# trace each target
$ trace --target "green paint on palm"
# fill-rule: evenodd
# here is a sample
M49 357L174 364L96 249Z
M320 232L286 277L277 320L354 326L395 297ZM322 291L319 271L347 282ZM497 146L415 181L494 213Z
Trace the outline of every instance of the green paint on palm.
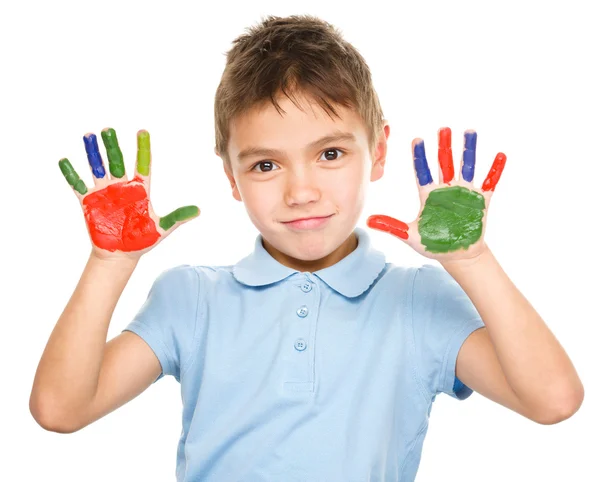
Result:
M430 192L418 222L419 233L421 237L421 242L430 253L442 253L456 251L462 248L466 249L479 240L482 234L483 226L482 220L485 207L485 199L481 194L461 186L454 186L437 189Z
M146 131L139 131L137 138L138 143L137 160L137 172L147 177L149 174L151 158L150 143L150 134Z
M115 130L111 128L107 128L102 130L101 134L107 153L109 164L109 169L112 176L116 178L122 178L125 174L125 169L122 152L121 152Z
M59 167L65 178L71 187L82 195L87 193L87 188L84 182L82 181L77 173L72 166L70 162L67 158L64 158L59 161Z
M195 206L186 206L177 209L169 214L161 218L159 222L160 227L166 231L172 227L175 223L189 219L194 217L199 214L199 208Z

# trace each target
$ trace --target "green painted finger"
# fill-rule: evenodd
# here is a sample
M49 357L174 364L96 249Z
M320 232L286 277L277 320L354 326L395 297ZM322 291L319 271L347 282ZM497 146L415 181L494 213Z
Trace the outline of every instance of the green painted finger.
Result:
M72 166L70 162L67 158L62 158L64 159L59 160L59 167L65 178L71 187L82 195L87 193L87 188L84 182L82 181L77 173Z
M175 223L196 217L199 213L199 207L191 205L193 206L185 206L177 209L169 214L165 216L160 218L159 224L162 229L167 230L171 228Z
M101 133L108 157L109 169L112 176L116 178L122 178L125 174L125 169L122 152L121 152L115 130L112 128L104 128Z
M137 136L137 142L138 146L137 157L137 161L136 168L139 173L145 176L149 176L151 158L150 145L150 136L148 132L144 130L139 130Z

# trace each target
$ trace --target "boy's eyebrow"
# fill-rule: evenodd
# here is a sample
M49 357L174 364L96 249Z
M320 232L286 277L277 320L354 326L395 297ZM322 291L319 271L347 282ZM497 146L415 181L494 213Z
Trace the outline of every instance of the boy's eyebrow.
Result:
M338 133L326 135L306 145L305 150L310 150L314 149L318 146L334 142L345 141L355 141L356 137L353 133L343 132L338 132ZM240 162L244 160L245 158L253 156L274 156L282 153L282 151L275 149L271 149L259 147L251 147L241 150L237 157Z

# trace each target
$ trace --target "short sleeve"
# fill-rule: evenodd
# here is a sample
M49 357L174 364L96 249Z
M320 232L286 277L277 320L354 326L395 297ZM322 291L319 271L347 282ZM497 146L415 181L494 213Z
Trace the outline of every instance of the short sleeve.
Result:
M456 377L456 362L459 350L466 339L472 332L485 326L474 305L461 287L447 271L440 267L429 265L422 265L415 273L412 302L412 321L417 371L430 395L433 396L443 392L459 400L465 400L474 392Z
M134 318L123 331L130 331L140 336L150 347L158 358L162 368L162 372L154 382L158 381L165 375L172 375L179 381L182 366L187 360L194 339L199 301L200 281L197 271L192 266L182 265L167 270L161 273L154 282L144 304Z

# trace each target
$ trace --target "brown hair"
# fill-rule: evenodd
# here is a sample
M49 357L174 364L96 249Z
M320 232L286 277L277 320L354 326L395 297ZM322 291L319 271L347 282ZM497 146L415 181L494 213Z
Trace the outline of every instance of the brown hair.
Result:
M360 53L349 43L343 39L340 32L332 25L314 16L308 15L295 15L283 18L270 15L259 24L249 28L233 42L233 47L226 53L226 65L215 96L214 110L216 149L220 156L230 165L227 149L230 133L230 120L270 100L279 113L283 111L276 101L278 94L283 93L299 108L292 95L295 91L304 93L315 99L325 112L339 117L332 104L338 104L355 110L362 119L368 132L369 146L372 153L383 126L383 114L378 97L374 89L369 68Z

